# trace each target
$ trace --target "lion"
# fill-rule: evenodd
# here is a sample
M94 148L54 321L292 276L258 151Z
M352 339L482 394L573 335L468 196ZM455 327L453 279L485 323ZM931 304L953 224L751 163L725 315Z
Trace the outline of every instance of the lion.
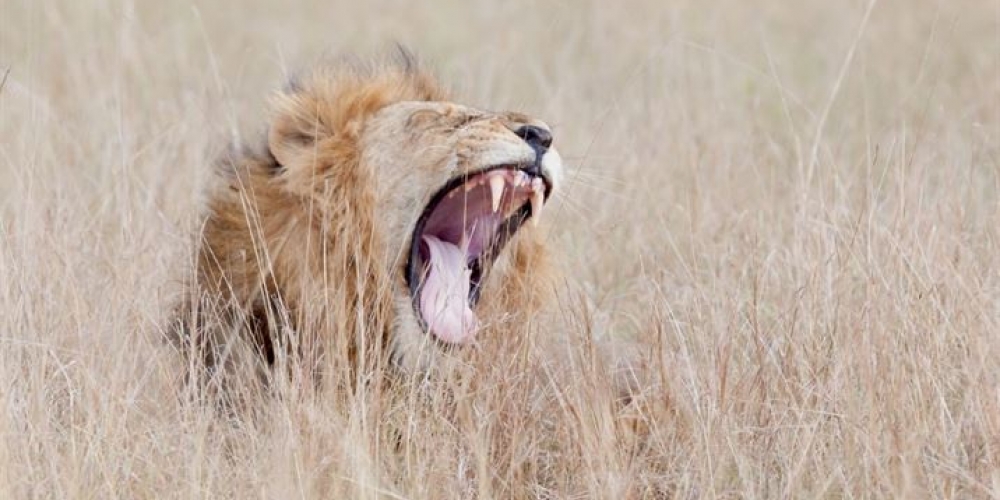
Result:
M564 167L550 127L544 121L516 112L493 112L452 102L444 88L409 58L402 62L369 64L322 64L306 72L274 96L266 139L259 147L232 151L217 162L218 185L209 190L204 220L197 244L195 268L178 311L179 337L214 370L232 363L241 344L267 367L288 352L332 364L335 370L356 370L364 358L383 359L409 373L431 367L443 354L477 345L487 336L518 335L552 299L555 274L548 258L545 209L561 186Z

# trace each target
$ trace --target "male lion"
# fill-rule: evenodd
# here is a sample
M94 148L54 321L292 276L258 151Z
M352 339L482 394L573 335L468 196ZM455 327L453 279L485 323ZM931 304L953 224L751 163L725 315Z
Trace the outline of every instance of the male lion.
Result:
M196 269L180 309L180 337L214 369L232 363L241 344L271 365L281 353L307 354L338 367L352 367L365 356L383 356L405 370L425 369L451 347L475 344L486 335L518 335L550 294L552 285L544 258L545 238L536 225L559 184L563 168L547 124L519 113L483 111L451 102L433 79L410 62L369 66L325 65L310 71L276 96L265 147L230 154L219 163L221 185L211 191L198 249Z

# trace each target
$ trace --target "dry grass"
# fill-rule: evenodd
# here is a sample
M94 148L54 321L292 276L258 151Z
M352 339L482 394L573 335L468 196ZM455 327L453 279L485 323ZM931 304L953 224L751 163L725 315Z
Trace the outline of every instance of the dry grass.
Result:
M140 2L0 0L0 73L9 66L0 102L0 498L841 498L1000 498L1000 3L988 0L881 2L772 1L660 2L449 2L419 8L406 2L317 2L292 8L265 1ZM585 363L570 369L569 383L539 393L514 364L500 363L475 386L457 386L428 398L313 393L297 384L280 386L281 398L264 400L258 418L229 418L186 396L180 383L186 368L161 337L166 309L191 261L191 234L209 159L238 131L256 141L267 91L281 84L285 73L325 52L370 51L397 39L419 50L470 104L529 111L551 122L574 171L570 194L553 216L571 277L563 309L582 332L639 339L653 372L636 403L624 409L607 404L607 384ZM568 346L587 351L580 334Z

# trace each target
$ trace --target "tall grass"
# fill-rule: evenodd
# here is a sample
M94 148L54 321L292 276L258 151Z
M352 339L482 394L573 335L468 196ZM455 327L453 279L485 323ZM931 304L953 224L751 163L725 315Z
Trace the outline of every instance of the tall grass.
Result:
M1000 496L1000 8L996 1L762 2L501 2L308 2L293 6L270 2L36 2L0 0L0 249L0 498L885 498L988 498ZM537 331L538 335L565 337L566 362L540 377L513 356L486 363L476 379L421 391L344 396L288 382L251 417L220 412L185 393L183 359L162 338L169 308L192 264L192 244L209 161L230 141L259 141L266 95L291 72L325 53L370 52L396 40L413 47L470 105L527 111L551 123L571 173L564 198L547 214L568 280L559 300L568 331ZM647 373L629 406L611 404L610 386L592 362L590 338L634 338Z

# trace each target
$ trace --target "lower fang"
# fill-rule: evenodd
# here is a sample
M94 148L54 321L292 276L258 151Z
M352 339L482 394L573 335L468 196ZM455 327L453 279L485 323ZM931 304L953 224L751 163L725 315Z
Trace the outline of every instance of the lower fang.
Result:
M535 189L532 193L530 200L531 208L531 221L533 226L537 228L538 222L538 218L540 215L541 210L544 203L544 190Z

